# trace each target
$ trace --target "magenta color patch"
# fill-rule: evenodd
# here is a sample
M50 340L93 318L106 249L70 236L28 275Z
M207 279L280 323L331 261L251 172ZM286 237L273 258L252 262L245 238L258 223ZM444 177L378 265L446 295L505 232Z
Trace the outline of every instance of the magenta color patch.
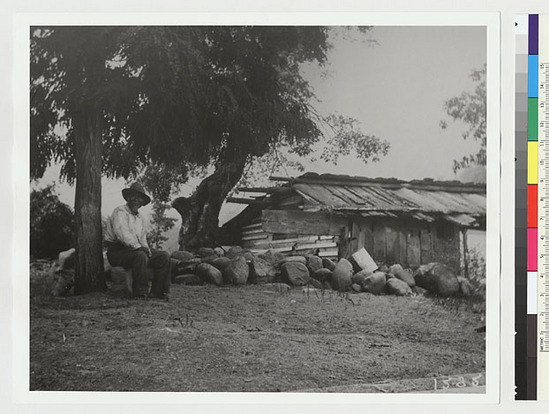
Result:
M538 257L537 253L538 233L538 228L529 228L527 235L527 271L537 271L538 263L537 259Z

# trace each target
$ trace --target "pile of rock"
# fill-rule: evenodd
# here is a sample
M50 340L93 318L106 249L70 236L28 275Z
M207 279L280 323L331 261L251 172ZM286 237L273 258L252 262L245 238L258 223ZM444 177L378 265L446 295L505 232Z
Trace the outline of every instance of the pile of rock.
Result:
M327 258L322 258L314 255L302 256L285 256L271 250L257 256L237 245L226 249L219 248L214 249L202 248L195 253L184 251L179 251L172 253L173 282L189 285L213 284L218 286L227 284L242 285L249 283L285 283L291 286L311 286L318 289L331 289L342 292L352 291L357 292L368 292L375 295L386 294L401 296L430 292L442 296L470 295L471 287L467 279L457 276L451 268L443 264L433 263L421 266L414 272L398 264L373 270L361 269L354 260L340 259L337 263Z
M277 272L273 263L281 257L269 253L257 256L239 246L224 249L219 247L215 248L199 248L196 253L185 251L176 251L171 254L172 266L172 282L189 285L213 284L218 286L226 284L239 285L250 283L263 283L274 282L277 277Z
M171 254L172 270L172 282L187 285L240 285L262 283L284 283L290 286L311 286L318 289L331 289L342 292L366 292L377 295L384 294L403 296L428 292L445 297L458 295L469 296L472 288L467 279L456 275L450 267L440 263L430 263L419 267L414 272L397 264L387 267L378 268L374 261L368 261L340 259L337 263L327 258L322 258L314 255L302 256L285 256L271 249L257 256L239 246L222 248L200 248L196 252L176 251ZM58 264L54 269L57 282L52 292L54 296L62 296L68 293L74 282L74 249L59 254ZM111 290L131 293L132 285L132 277L131 270L118 267L111 267L104 256L106 279L111 282Z

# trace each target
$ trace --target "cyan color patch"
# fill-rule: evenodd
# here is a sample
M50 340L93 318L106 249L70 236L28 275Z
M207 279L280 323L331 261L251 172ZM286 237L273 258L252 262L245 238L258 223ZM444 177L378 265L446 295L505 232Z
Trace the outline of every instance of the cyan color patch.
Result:
M529 55L528 60L528 97L538 97L538 61L539 63L538 55Z

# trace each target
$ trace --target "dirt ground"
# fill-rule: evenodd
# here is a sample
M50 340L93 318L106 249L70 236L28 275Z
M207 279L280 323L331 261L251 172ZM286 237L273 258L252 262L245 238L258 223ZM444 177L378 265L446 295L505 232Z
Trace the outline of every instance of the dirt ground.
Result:
M462 300L416 296L412 297L376 296L366 293L339 294L333 291L317 291L294 287L287 292L274 285L249 285L241 287L190 286L172 285L170 301L126 299L110 292L55 298L49 295L54 282L46 264L31 265L30 332L30 390L97 391L182 391L233 392L250 391L269 392L351 390L358 384L384 384L421 378L443 378L450 375L483 373L485 368L485 334L475 332L475 328L484 325L482 310Z

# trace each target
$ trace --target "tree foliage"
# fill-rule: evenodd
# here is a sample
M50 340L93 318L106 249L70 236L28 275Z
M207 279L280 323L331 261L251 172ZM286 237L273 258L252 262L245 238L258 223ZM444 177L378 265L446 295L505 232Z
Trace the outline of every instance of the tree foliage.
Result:
M283 146L299 156L306 156L323 135L320 125L331 121L320 118L311 106L313 92L299 70L303 62L324 63L329 49L328 28L317 26L140 26L130 27L87 26L34 27L31 32L31 178L40 178L51 161L62 163L62 175L70 181L79 179L77 165L82 162L75 149L75 142L84 139L77 126L90 124L78 117L88 113L90 108L100 112L101 124L94 124L89 139L100 137L102 146L101 165L103 175L128 178L137 176L144 167L154 166L160 185L150 187L163 202L169 193L166 182L180 183L209 166L215 171L197 189L197 195L180 212L192 206L194 212L187 217L187 232L212 231L196 223L203 213L208 212L208 220L217 213L225 197L238 181L248 163ZM384 146L374 137L366 137L356 132L339 135L345 151L353 145L366 157ZM212 242L212 237L201 238L195 242ZM360 32L367 33L371 29L361 26ZM92 73L92 64L101 69Z
M60 201L53 185L51 185L39 190L33 190L30 195L30 251L31 257L35 259L46 258L55 258L61 252L73 247L74 227L74 214L70 207Z
M480 143L480 149L476 153L465 156L460 160L454 160L453 165L454 172L475 165L486 165L486 146L487 142L486 127L487 104L486 103L487 96L486 81L486 63L483 68L472 71L470 77L476 84L474 92L463 92L459 96L453 97L445 101L444 106L445 112L450 116L453 121L461 121L467 124L468 128L462 135L463 139L472 138ZM447 122L443 120L440 124L443 129L447 128Z

